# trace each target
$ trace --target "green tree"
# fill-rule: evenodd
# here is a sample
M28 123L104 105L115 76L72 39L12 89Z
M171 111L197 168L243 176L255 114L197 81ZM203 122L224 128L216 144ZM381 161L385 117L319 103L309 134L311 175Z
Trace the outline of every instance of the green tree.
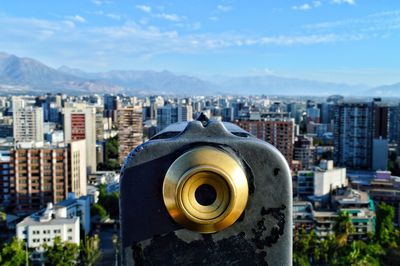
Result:
M98 186L99 190L99 201L101 201L103 199L107 196L106 186L105 184L101 184Z
M106 164L107 170L114 171L119 171L121 168L121 166L119 162L118 163L118 159L108 159L106 162Z
M7 217L7 215L4 211L3 213L0 209L0 222L6 221Z
M319 244L320 252L319 260L317 261L319 266L320 265L329 265L332 259L333 258L337 256L336 251L337 253L337 243L336 239L333 235L329 235L322 239L321 240Z
M100 218L101 219L105 219L107 216L107 211L99 204L94 204L91 208L91 216L96 216L97 214Z
M294 265L298 265L305 266L310 265L309 253L310 251L310 242L311 238L310 234L307 233L305 229L301 228L302 229L298 229L294 232L293 251L293 263Z
M354 233L355 231L351 218L348 212L344 211L341 211L336 219L333 229L337 242L339 246L343 246L347 244L350 235Z
M116 192L113 193L109 195L106 195L102 201L99 200L99 203L105 208L109 215L111 219L117 219L119 216L119 194Z
M60 237L55 237L54 241L53 246L44 245L44 249L46 250L46 262L48 265L65 266L76 265L76 263L79 253L79 249L77 244L68 242L62 243Z
M397 152L395 151L390 151L389 155L388 166L388 170L392 172L393 175L398 176L400 175L400 168L399 164L397 160Z
M100 247L100 240L98 236L99 235L95 235L91 237L85 236L84 240L81 241L80 248L80 263L81 265L90 266L94 265L98 261L101 256Z
M376 232L376 238L379 243L384 247L397 248L396 237L395 238L396 233L393 223L395 215L395 212L393 207L382 202L377 206L376 213L377 217Z
M99 199L98 204L99 204L106 210L110 217L110 218L117 219L119 216L119 193L115 192L111 194L107 194L105 185L100 185L99 188Z
M3 245L1 249L0 258L0 265L7 266L15 266L24 265L27 259L28 254L26 250L25 249L25 242L17 239L18 238L13 238L13 240L9 243Z
M380 259L385 253L383 249L379 244L373 243L368 243L368 244L363 241L354 241L342 247L336 263L338 265L346 265L363 266L376 265L376 266L380 265Z
M106 160L108 160L112 158L115 159L117 159L119 154L118 149L118 141L117 137L116 137L109 139L106 144Z

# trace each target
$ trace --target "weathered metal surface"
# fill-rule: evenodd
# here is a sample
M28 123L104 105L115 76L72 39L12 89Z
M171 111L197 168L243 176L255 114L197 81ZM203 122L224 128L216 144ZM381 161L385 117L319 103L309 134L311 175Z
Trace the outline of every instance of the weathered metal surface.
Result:
M154 139L139 146L130 154L123 168L120 187L121 231L125 265L288 265L292 264L292 192L290 170L283 156L272 146L247 134L233 125L229 124L230 133L222 123L216 122L203 123L199 121L193 121L181 132L166 129ZM234 155L240 159L248 180L249 194L246 208L242 215L234 224L222 231L212 234L204 235L182 228L170 217L163 202L162 188L164 176L172 163L186 151L204 145L216 147Z

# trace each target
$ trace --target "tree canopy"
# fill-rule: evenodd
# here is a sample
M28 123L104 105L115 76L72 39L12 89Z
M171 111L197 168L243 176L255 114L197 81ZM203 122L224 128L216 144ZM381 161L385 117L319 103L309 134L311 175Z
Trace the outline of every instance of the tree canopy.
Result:
M93 266L99 260L101 256L100 247L100 240L97 234L92 237L86 236L82 241L81 239L80 248L80 264L86 266Z
M13 238L13 239L10 243L6 243L2 245L1 249L0 258L0 265L7 266L15 266L24 265L26 261L28 255L26 249L25 251L25 246L24 241Z
M377 223L375 235L368 235L367 240L352 240L351 234L355 233L351 218L347 212L340 213L336 220L333 229L333 233L322 238L317 237L315 231L307 232L302 227L294 231L293 256L293 261L294 265L392 265L400 265L400 230L395 228L393 224L394 218L394 208L384 203L380 203L377 208Z
M62 243L60 237L55 237L54 241L52 246L45 245L44 247L46 251L46 262L48 265L65 266L76 265L79 253L79 248L77 244L69 242Z

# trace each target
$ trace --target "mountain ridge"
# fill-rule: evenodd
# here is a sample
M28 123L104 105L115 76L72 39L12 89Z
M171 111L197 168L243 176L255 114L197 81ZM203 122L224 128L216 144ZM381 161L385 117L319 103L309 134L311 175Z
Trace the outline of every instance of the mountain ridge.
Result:
M105 93L151 94L186 95L209 95L222 94L245 95L251 94L256 95L266 94L281 95L306 95L323 96L333 94L353 95L384 96L400 96L400 83L370 88L357 85L350 85L343 83L324 82L297 78L290 78L273 75L267 75L232 77L225 77L221 76L217 79L196 77L191 75L177 74L167 70L162 71L144 70L113 70L102 72L87 72L77 68L72 68L64 65L58 68L52 68L34 59L26 57L20 57L0 51L0 93L19 93L24 92L37 94L50 91L60 90L68 94Z

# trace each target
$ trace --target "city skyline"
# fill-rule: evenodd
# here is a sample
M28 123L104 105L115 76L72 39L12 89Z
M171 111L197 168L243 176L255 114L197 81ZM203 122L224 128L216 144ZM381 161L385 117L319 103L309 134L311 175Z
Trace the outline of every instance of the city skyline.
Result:
M394 1L381 1L369 2L358 0L346 0L263 2L252 3L236 1L201 2L135 1L111 1L90 0L72 4L65 1L54 3L49 1L31 2L16 1L3 3L0 9L1 36L0 51L35 58L53 67L64 65L90 71L105 71L114 69L165 70L200 76L226 75L230 76L269 75L373 86L399 82L400 64L395 58L400 26L400 9Z
M165 258L166 264L175 264L170 258L177 246L163 243L181 242L179 259L193 252L204 252L203 248L208 246L206 237L202 240L206 245L197 247L183 245L179 233L173 233L179 225L187 228L185 237L198 236L196 229L179 223L159 196L174 166L184 158L196 166L187 171L182 191L205 208L216 205L203 205L202 176L210 187L210 202L219 200L211 195L218 189L219 165L224 165L229 158L238 158L246 170L242 185L233 187L248 190L252 193L238 195L231 192L232 197L252 201L244 207L246 214L231 224L233 230L221 232L238 234L230 246L231 237L217 241L218 265L231 259L232 251L246 243L245 252L237 252L239 264L263 264L279 257L288 264L299 265L299 259L314 265L338 264L347 265L347 261L372 261L367 265L394 260L399 256L381 252L374 257L365 251L354 259L352 246L376 247L387 252L387 245L381 237L383 216L387 217L390 237L398 246L400 215L400 105L398 99L378 98L353 100L345 96L314 97L228 96L185 96L105 94L76 95L46 92L40 95L0 96L0 240L1 264L24 265L26 261L57 265L51 258L59 255L58 246L71 249L68 259L73 264L89 265L84 258L88 256L87 245L95 246L93 260L106 265L120 261L130 261L132 236L142 244L152 238L150 246L155 248L142 260L151 261L158 256ZM280 253L265 252L257 258L251 254L260 250L259 241L270 241L268 228L280 228L271 243ZM337 229L344 217L349 228L344 245ZM155 247L160 231L165 237L174 236ZM9 245L15 246L19 255L8 256ZM316 243L304 250L298 247L305 241ZM248 231L245 236L237 230L246 227ZM193 154L198 151L220 153L216 154ZM315 257L315 248L326 255ZM203 257L207 260L214 257L206 252ZM266 209L259 206L283 206ZM185 188L187 183L192 184L188 192ZM132 257L136 263L140 254ZM330 249L318 248L328 244ZM261 245L270 251L272 246ZM196 158L208 158L201 162ZM145 212L155 206L154 211Z

